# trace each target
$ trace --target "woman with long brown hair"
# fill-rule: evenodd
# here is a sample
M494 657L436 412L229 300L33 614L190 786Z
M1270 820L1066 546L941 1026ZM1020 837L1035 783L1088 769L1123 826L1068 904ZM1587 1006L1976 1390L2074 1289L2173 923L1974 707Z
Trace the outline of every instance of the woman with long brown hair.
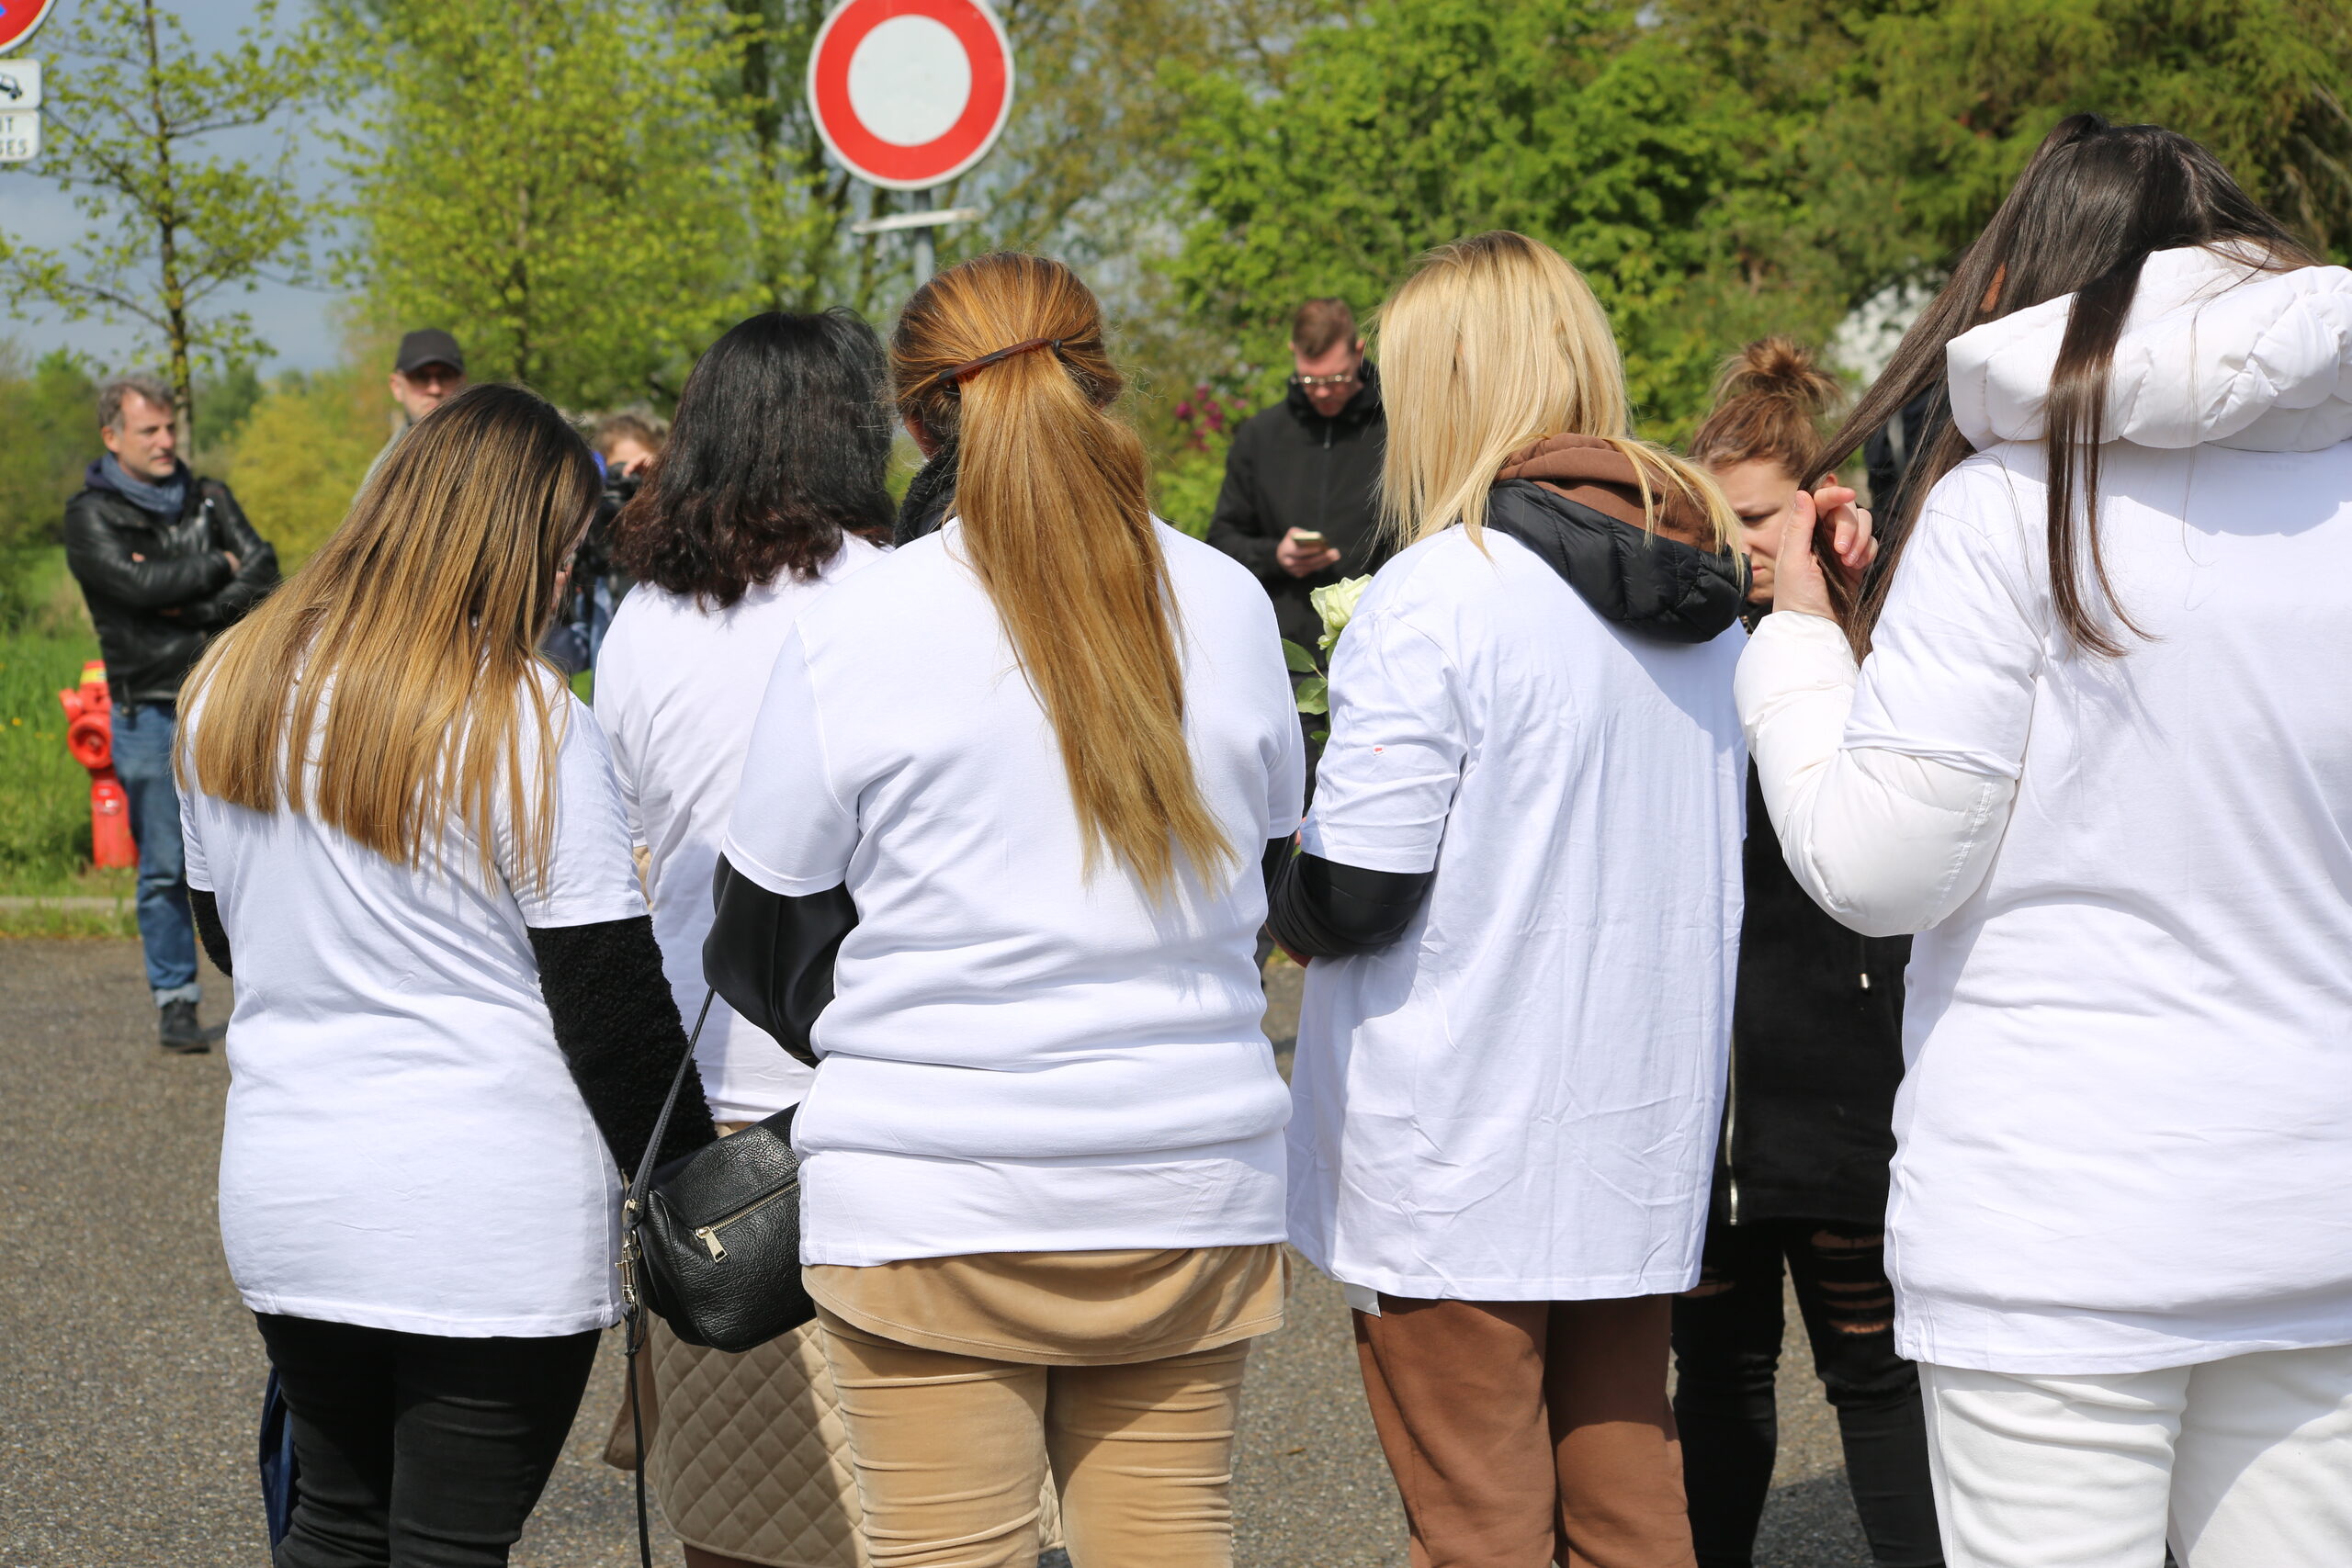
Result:
M1899 1351L1918 1362L1945 1551L1956 1568L2094 1568L2159 1562L2169 1540L2184 1568L2316 1568L2352 1561L2352 694L2338 675L2352 660L2352 272L2323 265L2200 146L2177 132L2075 115L2056 127L1828 453L1849 450L1893 411L1939 382L1951 422L1889 536L1889 560L1842 626L1812 546L1819 513L1841 565L1865 558L1868 522L1837 489L1800 502L1779 554L1776 606L1744 656L1738 689L1763 790L1791 872L1844 925L1871 935L1914 932L1886 1241Z
M300 572L213 648L190 678L179 754L188 868L198 930L216 964L237 979L219 1198L224 1250L288 1400L300 1485L277 1568L376 1563L503 1564L571 1426L601 1330L616 1320L618 1175L640 1163L685 1042L631 863L628 829L595 721L536 653L598 498L586 447L552 407L519 389L481 385L454 397L418 423L373 476L341 529ZM684 1153L715 1136L698 1087L693 1087L659 1157Z
M1094 297L1066 266L1034 255L994 254L954 267L917 291L891 344L899 412L928 444L956 444L955 513L942 528L839 582L803 611L769 682L724 848L708 973L731 1006L818 1063L793 1131L802 1158L804 1255L855 1462L868 1545L892 1567L1028 1568L1037 1556L1041 1479L1058 1482L1071 1557L1094 1568L1220 1568L1230 1561L1229 1460L1247 1343L1282 1322L1284 1089L1264 1036L1253 940L1265 914L1261 868L1298 824L1303 750L1270 604L1241 567L1151 517L1141 444L1110 409L1121 389Z
M1389 422L1383 505L1403 547L1365 590L1333 651L1331 733L1300 853L1275 890L1274 936L1308 959L1291 1133L1293 1241L1347 1293L1374 1422L1406 1504L1418 1563L1690 1568L1692 1549L1667 1387L1670 1294L1695 1284L1723 1078L1739 901L1742 749L1731 692L1743 578L1730 508L1702 470L1633 435L1617 344L1591 288L1563 256L1524 235L1497 231L1437 248L1382 310L1380 337Z

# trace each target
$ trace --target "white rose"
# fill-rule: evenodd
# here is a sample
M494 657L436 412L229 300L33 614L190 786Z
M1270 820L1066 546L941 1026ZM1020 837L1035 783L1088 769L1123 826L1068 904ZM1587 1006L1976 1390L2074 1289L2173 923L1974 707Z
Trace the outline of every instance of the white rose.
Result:
M1370 576L1360 576L1312 590L1309 602L1319 616L1324 630L1318 646L1327 655L1332 649L1340 633L1350 622L1359 600L1372 580Z

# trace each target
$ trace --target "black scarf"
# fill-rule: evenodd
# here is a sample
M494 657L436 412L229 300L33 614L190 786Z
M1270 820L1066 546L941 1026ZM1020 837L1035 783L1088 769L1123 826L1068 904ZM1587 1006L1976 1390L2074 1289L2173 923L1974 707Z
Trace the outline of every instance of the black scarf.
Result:
M958 457L957 444L952 438L939 446L910 484L899 508L892 543L900 547L937 531L954 509Z

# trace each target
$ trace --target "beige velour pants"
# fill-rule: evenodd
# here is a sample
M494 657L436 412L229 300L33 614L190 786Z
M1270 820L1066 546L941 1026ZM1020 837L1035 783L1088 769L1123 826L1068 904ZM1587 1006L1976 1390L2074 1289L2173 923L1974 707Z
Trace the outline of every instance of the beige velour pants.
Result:
M1099 1366L1045 1366L918 1348L866 1334L827 1314L823 1318L826 1347L857 1478L866 1542L875 1568L1032 1568L1039 1552L1040 1490L1049 1468L1061 1491L1064 1532L1073 1562L1084 1568L1231 1568L1231 1460L1248 1340L1150 1361Z

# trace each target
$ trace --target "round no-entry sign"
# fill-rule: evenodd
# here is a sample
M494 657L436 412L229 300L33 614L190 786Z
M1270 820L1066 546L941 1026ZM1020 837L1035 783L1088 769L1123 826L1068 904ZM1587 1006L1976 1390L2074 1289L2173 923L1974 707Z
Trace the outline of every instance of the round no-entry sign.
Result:
M0 0L0 54L5 54L26 39L48 17L57 0ZM0 108L6 108L6 103L0 103Z
M955 178L986 155L1007 120L1012 97L1013 70L1009 37L986 0L842 0L820 28L809 56L808 95L814 119L827 146L854 174L875 185L899 189L924 189Z

